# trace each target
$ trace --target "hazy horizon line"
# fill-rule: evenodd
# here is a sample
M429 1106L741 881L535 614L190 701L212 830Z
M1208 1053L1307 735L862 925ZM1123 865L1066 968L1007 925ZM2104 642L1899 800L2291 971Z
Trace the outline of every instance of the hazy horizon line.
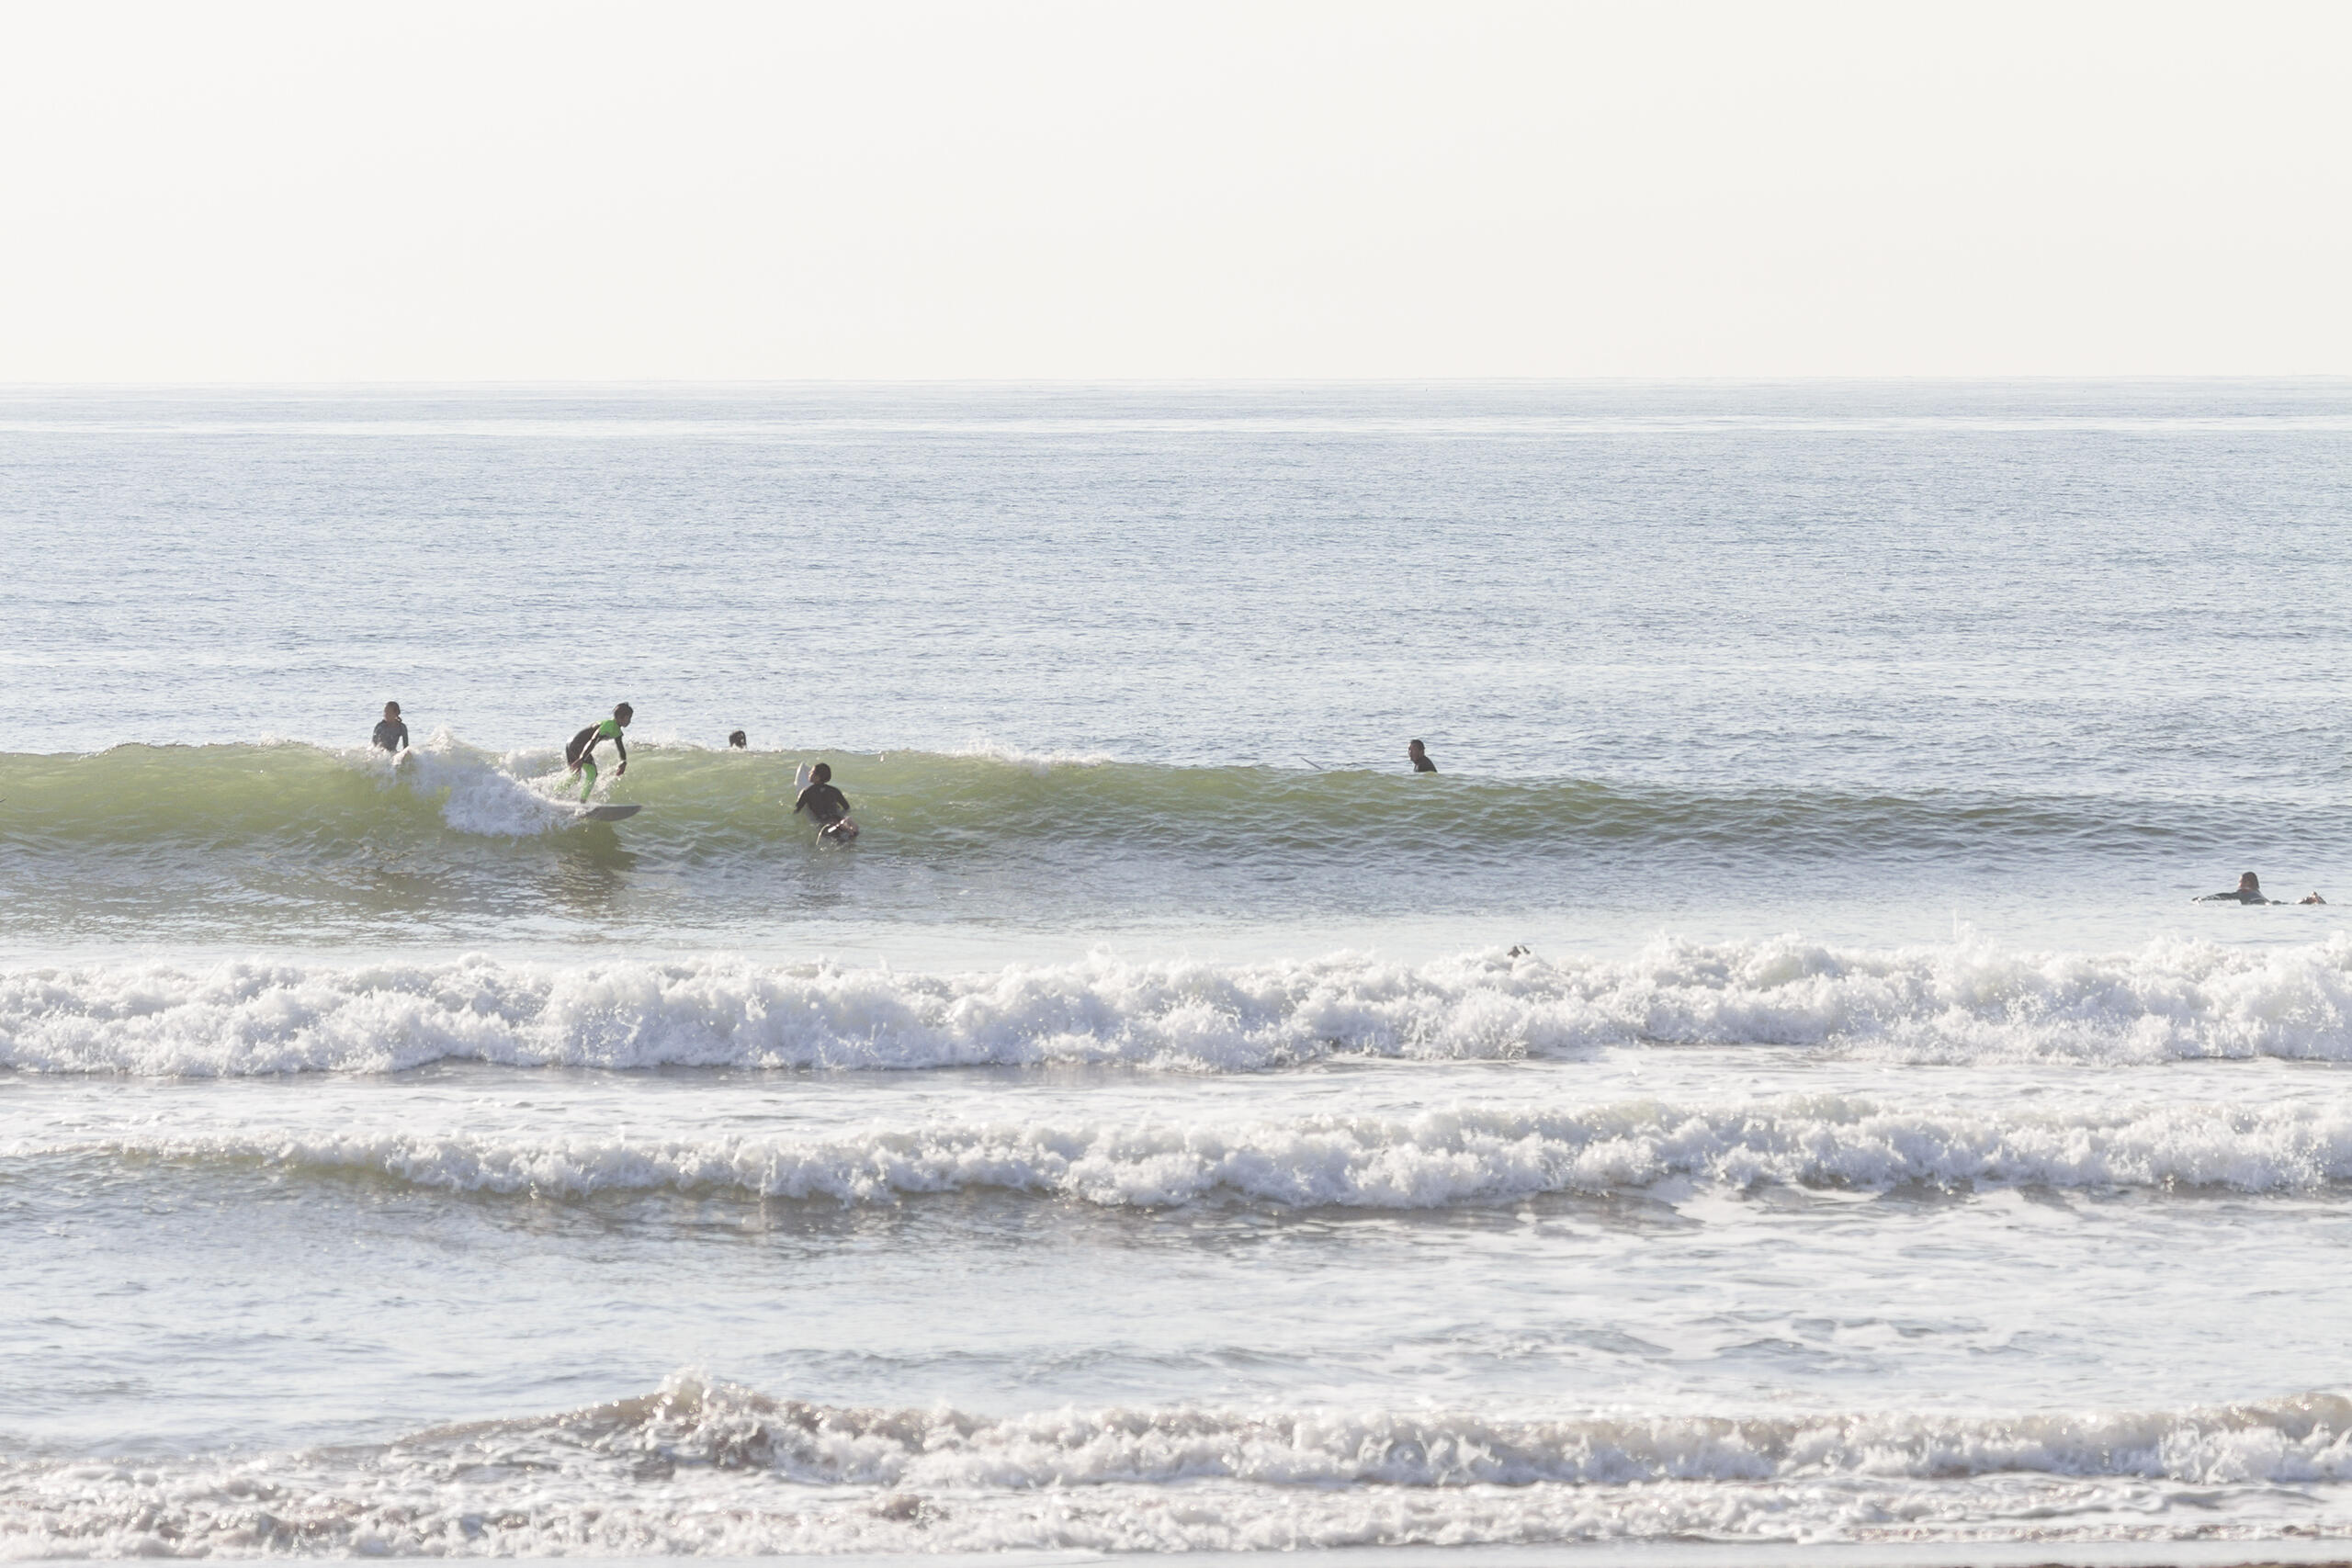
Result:
M1984 373L1657 375L1237 376L1227 377L1135 375L1057 377L1003 376L703 378L698 377L209 379L0 381L0 394L113 391L386 390L414 389L537 389L863 388L886 389L944 388L1059 389L1131 387L1222 389L1280 388L1395 388L1410 386L1634 387L2131 385L2352 383L2352 371L2317 372Z

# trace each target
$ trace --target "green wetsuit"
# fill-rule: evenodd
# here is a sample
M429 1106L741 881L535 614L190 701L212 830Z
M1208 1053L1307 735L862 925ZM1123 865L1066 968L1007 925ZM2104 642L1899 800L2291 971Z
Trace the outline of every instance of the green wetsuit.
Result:
M581 798L584 803L593 792L598 776L594 752L596 746L607 739L613 742L620 761L625 768L627 756L621 724L617 719L609 718L589 726L576 735L566 747L567 761L580 768L585 776Z

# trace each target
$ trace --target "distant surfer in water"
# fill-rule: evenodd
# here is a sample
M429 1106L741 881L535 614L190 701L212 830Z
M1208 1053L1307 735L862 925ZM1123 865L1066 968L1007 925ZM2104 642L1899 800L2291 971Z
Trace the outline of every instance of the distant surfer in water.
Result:
M810 772L808 784L799 791L793 807L795 815L806 811L819 826L822 835L834 838L855 837L856 828L849 820L850 804L842 792L831 783L831 773L829 763L819 762Z
M401 705L396 702L388 702L384 706L382 718L375 725L372 733L372 745L389 753L397 753L411 744L408 730L401 717Z
M729 749L740 750L747 749L747 736L743 730L739 729L729 733L727 743Z
M1422 739L1415 739L1408 741L1408 756L1416 773L1434 773L1438 771L1434 763L1428 756Z
M2281 901L2269 900L2261 891L2256 874L2250 871L2244 874L2236 890L2200 897L2197 901L2233 901L2246 905L2265 905Z
M628 703L616 705L610 719L600 721L585 728L572 738L565 749L566 761L572 773L585 774L581 800L587 801L596 784L598 772L593 754L597 745L608 739L614 744L618 759L615 776L625 775L628 761L622 732L633 719L633 709Z

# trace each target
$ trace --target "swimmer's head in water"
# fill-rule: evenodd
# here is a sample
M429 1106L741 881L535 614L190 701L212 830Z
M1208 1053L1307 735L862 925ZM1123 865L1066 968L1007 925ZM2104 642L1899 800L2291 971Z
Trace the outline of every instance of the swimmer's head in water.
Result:
M1408 755L1417 758L1424 754L1425 749L1422 739L1415 739L1408 741Z
M2243 894L2258 894L2260 890L2256 874L2250 871L2242 874L2238 891Z
M741 729L730 732L728 738L728 744L730 749L747 749L747 734Z
M387 702L384 706L383 714L386 720L397 721L401 716L401 705L396 702Z
M811 772L811 783L821 784L829 782L831 776L831 771L829 764L822 762L816 763Z
M613 713L614 720L625 728L633 720L633 707L625 702L616 705Z

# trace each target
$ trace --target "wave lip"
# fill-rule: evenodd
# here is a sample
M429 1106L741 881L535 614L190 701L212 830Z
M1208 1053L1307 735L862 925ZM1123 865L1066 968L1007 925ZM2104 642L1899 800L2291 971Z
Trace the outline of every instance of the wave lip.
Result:
M0 1461L0 1551L11 1555L671 1552L1052 1550L1166 1551L1666 1539L1737 1540L2247 1539L2345 1527L2352 1505L2339 1489L2352 1472L2352 1402L2331 1391L2229 1407L2026 1416L1807 1415L1777 1417L1597 1415L1513 1420L1443 1412L1076 1407L996 1417L953 1410L826 1406L778 1399L687 1374L651 1394L560 1415L434 1429L379 1447L153 1463Z
M217 1077L311 1071L384 1073L447 1061L582 1067L888 1068L1089 1062L1186 1073L1271 1070L1349 1055L1425 1060L1502 1060L1657 1043L1798 1047L1925 1063L2053 1059L2116 1064L2221 1056L2352 1061L2352 934L2302 946L2249 950L2172 940L2127 953L2033 953L1976 944L1887 950L1838 949L1792 938L1706 945L1663 938L1631 960L1472 953L1410 966L1354 953L1272 963L1130 962L1102 953L1077 964L944 974L756 964L729 956L554 967L470 957L437 963L109 964L0 971L0 1069Z
M616 1193L682 1192L869 1204L924 1194L1002 1190L1110 1207L1164 1208L1227 1196L1282 1206L1398 1210L1644 1188L1675 1178L1742 1189L1759 1184L1869 1190L1905 1186L2190 1190L2294 1194L2352 1179L2352 1111L2295 1108L2141 1107L2012 1117L1950 1111L1897 1111L1839 1097L1802 1097L1707 1108L1635 1101L1544 1114L1471 1105L1401 1117L1318 1115L1284 1121L1028 1123L957 1122L865 1127L818 1137L548 1137L389 1131L161 1138L26 1148L14 1153L263 1168L277 1174L377 1177L427 1190L570 1200Z

